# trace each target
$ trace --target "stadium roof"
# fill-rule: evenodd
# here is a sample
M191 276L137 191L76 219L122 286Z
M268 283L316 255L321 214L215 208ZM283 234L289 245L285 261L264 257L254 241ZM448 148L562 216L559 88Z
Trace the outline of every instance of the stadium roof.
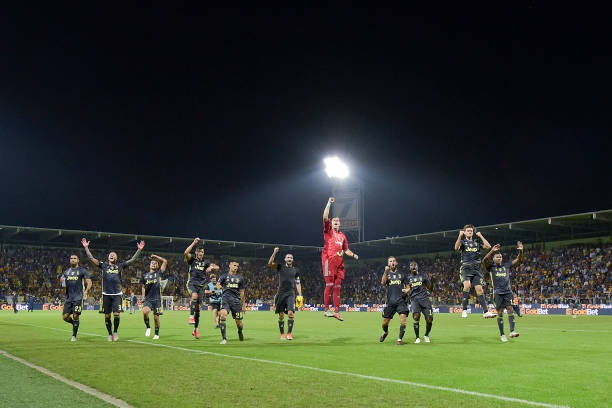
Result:
M587 238L603 238L612 236L612 209L579 214L551 217L485 226L477 226L477 230L482 232L491 244L514 245L518 239L527 244L577 240ZM52 247L81 248L80 240L84 236L91 240L93 248L103 250L119 249L134 250L137 241L142 239L147 242L147 250L165 253L182 253L194 238L171 237L131 234L27 227L8 226L0 225L0 243ZM452 251L459 229L352 243L349 247L363 259L382 258L391 255L398 256ZM319 257L322 247L211 240L204 240L208 252L216 256L226 256L267 258L275 246L279 246L283 252L290 251L300 258Z
M515 245L519 240L528 245L537 243L550 242L571 241L589 238L603 238L612 236L612 210L605 210L578 214L543 218L531 220L476 227L492 245L499 243L503 246ZM459 229L445 231L368 241L350 245L351 249L362 257L367 258L372 258L418 254L434 253L454 250L454 244L459 233Z

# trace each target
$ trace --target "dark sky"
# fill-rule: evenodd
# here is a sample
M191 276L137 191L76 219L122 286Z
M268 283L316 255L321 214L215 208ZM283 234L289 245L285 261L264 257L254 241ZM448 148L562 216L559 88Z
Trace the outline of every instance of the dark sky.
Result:
M208 238L212 239L314 245L321 244L321 214L332 187L321 162L328 153L344 157L365 188L365 240L459 228L467 222L481 225L612 208L611 121L612 64L608 19L534 6L535 2L520 2L511 9L413 17L403 9L242 9L208 10L191 8L102 10L50 7L3 11L0 26L0 171L1 177L0 224Z

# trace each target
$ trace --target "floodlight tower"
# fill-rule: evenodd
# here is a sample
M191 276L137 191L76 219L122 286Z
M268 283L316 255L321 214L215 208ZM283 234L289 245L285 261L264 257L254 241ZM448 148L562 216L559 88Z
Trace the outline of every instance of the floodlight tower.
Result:
M335 202L332 208L332 217L340 217L341 223L341 229L347 236L350 242L360 242L364 241L364 222L363 189L360 181L355 178L349 177L349 167L341 160L335 156L324 159L326 173L332 181L332 196L335 197Z

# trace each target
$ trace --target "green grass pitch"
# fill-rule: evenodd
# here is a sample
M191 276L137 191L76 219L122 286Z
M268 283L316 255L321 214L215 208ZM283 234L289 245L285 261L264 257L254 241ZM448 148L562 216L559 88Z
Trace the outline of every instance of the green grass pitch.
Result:
M141 314L122 313L118 343L108 343L103 316L95 312L84 312L77 343L70 343L71 327L62 321L60 312L19 312L1 311L0 316L0 353L4 352L120 399L135 407L407 407L497 407L542 406L609 407L612 376L612 316L527 316L517 319L518 338L501 344L495 319L486 320L476 314L462 320L458 315L440 314L435 317L430 343L415 344L412 323L409 317L404 346L396 346L399 321L397 317L391 322L389 337L379 344L381 317L379 313L344 313L345 322L323 317L322 313L298 312L296 316L293 341L280 341L276 315L271 312L248 312L245 316L245 342L238 342L234 320L228 320L228 344L220 345L220 332L214 329L210 311L202 315L199 341L192 338L186 312L167 312L162 316L159 341L144 337L145 328ZM111 405L0 354L0 381L3 391L3 407L107 407ZM421 337L426 328L422 318Z

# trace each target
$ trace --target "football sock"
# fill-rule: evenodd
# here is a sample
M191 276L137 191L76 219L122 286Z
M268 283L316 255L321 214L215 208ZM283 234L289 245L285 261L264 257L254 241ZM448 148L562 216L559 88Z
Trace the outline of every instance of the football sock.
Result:
M194 300L190 301L190 316L193 316L194 314L194 305L193 301Z
M333 288L333 283L326 283L326 286L324 292L324 301L325 309L328 310L330 306L331 300L331 295Z
M200 316L200 312L199 308L197 308L194 314L194 327L197 328L199 327Z
M515 313L518 317L521 317L520 307L517 305L513 305L512 307Z
M294 322L294 318L290 317L288 319L288 333L292 333Z
M469 299L470 295L469 290L463 290L462 295L462 308L463 310L467 310Z
M221 334L223 339L226 339L226 320L220 320L220 325L219 323Z
M388 331L388 322L387 324L383 324L382 327L383 330L386 334Z
M72 324L73 324L73 336L77 337L76 336L79 328L80 320L74 320Z
M478 302L481 306L483 310L483 313L486 313L488 310L488 305L485 299L485 298L484 294L482 294L477 296Z
M415 335L417 338L419 337L420 325L418 321L413 323L413 327Z
M426 321L426 331L425 336L428 336L432 328L433 321Z
M279 320L278 323L279 329L281 334L284 334L284 320Z
M405 333L406 327L405 323L404 325L400 325L399 334L399 339L403 339Z
M159 332L160 326L155 326L155 335L159 335Z
M120 322L120 316L118 315L116 316L114 316L113 325L113 332L116 333L117 333Z
M144 318L144 322L147 328L150 328L150 320L148 316L145 316Z
M336 314L340 312L340 298L341 286L340 284L336 284L333 288L333 301Z
M512 315L508 316L508 318L510 327L510 331L513 332L515 329L515 320L514 315Z
M503 315L497 317L497 321L500 333L500 335L503 335L504 333L504 328Z
M72 317L70 315L65 321L70 324L73 324L73 320L74 321Z
M105 324L109 335L112 335L112 326L110 316L106 317L105 318Z

